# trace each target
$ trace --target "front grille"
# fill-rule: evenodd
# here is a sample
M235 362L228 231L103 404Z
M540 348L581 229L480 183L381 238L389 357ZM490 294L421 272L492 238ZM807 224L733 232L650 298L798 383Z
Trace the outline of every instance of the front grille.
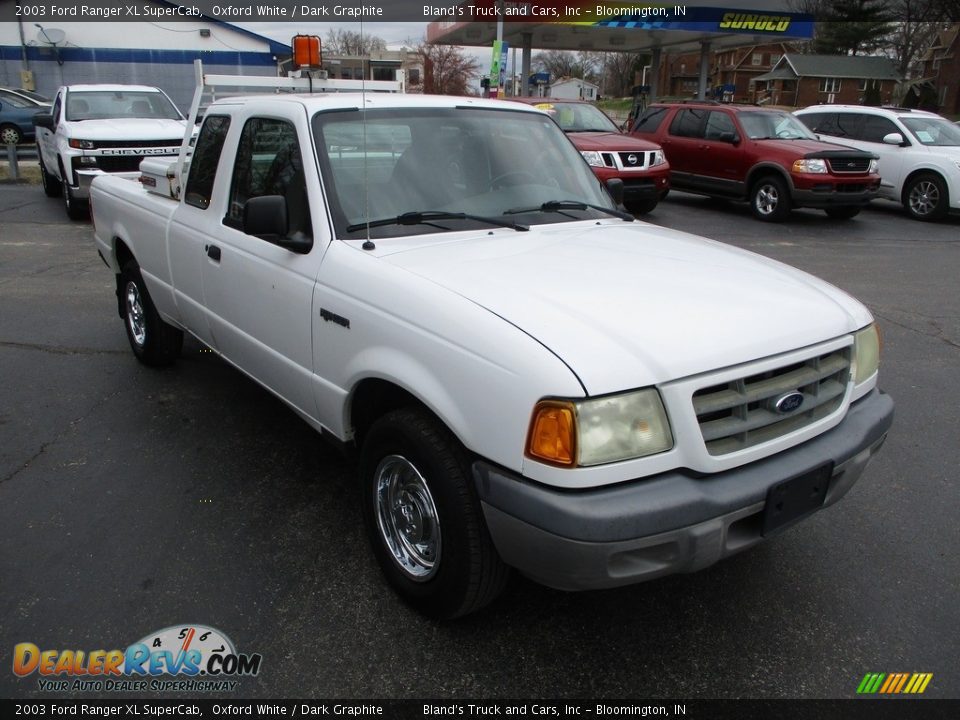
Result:
M124 140L114 141L98 140L94 141L96 148L100 149L113 148L131 148L154 147L179 147L182 143L182 137L178 138L154 140Z
M835 412L842 404L850 373L850 349L844 348L808 360L759 374L700 389L694 393L692 400L704 442L710 456L723 455L770 441L809 425ZM803 403L792 412L782 412L776 409L777 400L796 392L803 394Z
M144 159L158 157L174 157L172 156L146 156L134 155L132 156L96 156L96 164L87 165L81 163L79 157L73 157L73 170L94 170L98 169L107 173L130 172L139 172L140 164Z
M850 157L845 158L829 158L828 162L833 173L864 173L868 171L870 158Z
M618 154L621 164L624 169L637 169L646 167L648 164L648 152L619 152Z

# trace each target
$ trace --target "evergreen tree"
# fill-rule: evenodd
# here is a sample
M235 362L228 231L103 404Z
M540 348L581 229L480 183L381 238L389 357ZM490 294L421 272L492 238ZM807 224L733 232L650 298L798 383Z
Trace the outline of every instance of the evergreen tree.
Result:
M821 54L850 55L868 54L884 46L887 38L893 30L892 22L895 16L888 0L837 0L816 15L816 35L814 41L814 52Z

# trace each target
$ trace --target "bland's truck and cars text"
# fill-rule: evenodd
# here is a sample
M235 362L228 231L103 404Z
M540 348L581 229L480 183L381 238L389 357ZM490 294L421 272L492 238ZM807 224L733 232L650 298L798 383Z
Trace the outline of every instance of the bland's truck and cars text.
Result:
M551 117L533 107L487 100L367 92L363 94L277 94L221 99L207 107L194 148L186 138L178 161L144 161L140 183L104 174L93 180L91 196L97 250L116 277L117 305L135 356L151 366L175 361L186 331L283 400L310 425L357 455L363 513L374 553L389 583L412 605L432 616L454 617L477 610L497 597L513 568L548 586L570 590L611 587L699 569L747 548L840 499L855 483L891 428L894 402L878 388L880 337L869 310L844 292L799 270L724 244L636 221L617 205L622 186L604 186Z

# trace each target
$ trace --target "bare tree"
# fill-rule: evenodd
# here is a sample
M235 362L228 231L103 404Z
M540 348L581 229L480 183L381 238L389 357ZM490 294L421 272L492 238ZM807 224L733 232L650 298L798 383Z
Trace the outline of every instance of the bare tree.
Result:
M361 35L361 33L335 27L330 29L323 43L323 52L335 55L359 57L367 56L374 52L382 52L387 50L386 43L381 37L369 35Z
M602 59L603 53L581 51L577 52L560 50L546 50L538 53L532 57L533 66L539 70L550 74L552 81L564 77L577 77L592 81L599 80L599 70L602 65Z
M423 93L447 95L470 95L474 79L479 75L480 65L475 58L465 55L461 47L421 43L415 50L422 59L424 68Z
M624 52L608 52L604 64L605 71L604 86L604 91L607 95L616 96L627 96L631 93L637 74L641 72L649 57L640 53Z

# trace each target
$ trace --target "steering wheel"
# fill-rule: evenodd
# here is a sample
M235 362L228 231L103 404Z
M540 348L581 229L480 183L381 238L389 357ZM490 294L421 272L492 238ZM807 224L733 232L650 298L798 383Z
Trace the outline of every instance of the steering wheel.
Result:
M495 189L503 185L516 185L525 180L529 182L537 182L535 177L531 172L520 170L509 171L493 178L490 182L489 186L491 190ZM513 177L513 182L502 182Z

